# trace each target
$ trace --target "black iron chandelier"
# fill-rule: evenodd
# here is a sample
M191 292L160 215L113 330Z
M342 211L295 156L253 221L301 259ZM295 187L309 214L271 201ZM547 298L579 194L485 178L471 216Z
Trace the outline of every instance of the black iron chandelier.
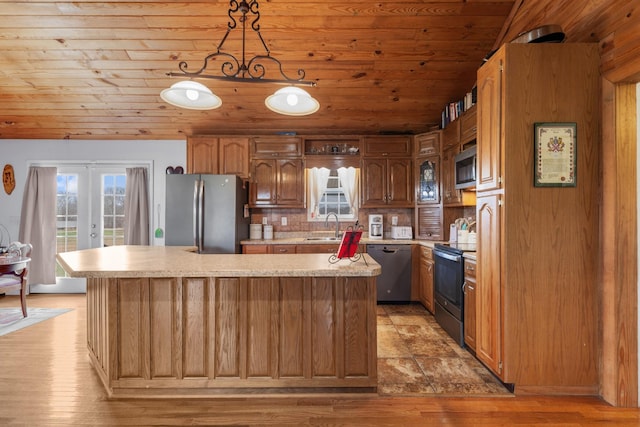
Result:
M265 105L271 110L280 114L298 116L311 114L319 110L319 103L307 92L298 86L316 87L316 82L305 80L305 70L297 69L297 78L292 78L286 75L280 61L272 56L260 32L260 14L258 0L231 0L228 12L229 20L226 33L219 44L216 52L209 54L204 58L202 67L195 71L189 71L187 61L181 61L178 66L180 72L170 72L166 74L171 77L185 77L190 79L179 82L161 92L161 98L170 104L183 108L204 110L219 108L223 101L206 86L191 79L209 79L253 83L272 83L286 86L265 99ZM230 53L221 51L229 35L238 25L238 20L242 25L242 51L240 59ZM257 36L265 50L265 54L258 54L247 60L245 44L247 32L247 22L250 18L249 14L253 16L250 28ZM220 70L220 75L207 74L207 68L210 61L219 58L223 60ZM282 78L266 78L266 63L274 64ZM235 17L238 13L242 14L239 18Z

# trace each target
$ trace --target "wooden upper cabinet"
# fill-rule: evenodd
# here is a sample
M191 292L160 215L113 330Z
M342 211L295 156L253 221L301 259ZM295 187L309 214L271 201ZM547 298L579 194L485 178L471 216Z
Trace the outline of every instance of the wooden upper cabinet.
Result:
M454 146L460 146L460 120L455 120L447 125L442 131L441 139L443 151Z
M250 206L255 207L272 207L305 208L304 165L302 157L303 148L302 139L298 137L253 137L251 143L252 167L252 176L250 184Z
M254 158L293 157L301 157L303 153L303 144L302 139L298 137L287 136L277 137L279 136L267 137L256 137L252 139L251 154Z
M362 202L361 207L388 207L392 206L401 207L413 207L413 191L414 187L412 169L412 160L408 159L365 158L362 162L361 199Z
M369 157L412 157L412 137L402 135L400 136L367 136L363 137L362 146L362 155Z
M215 174L219 173L218 164L218 137L208 136L190 136L187 140L187 158L186 173L200 173Z
M246 179L249 177L249 137L219 137L204 135L190 136L187 140L187 173L228 174L234 174Z
M502 187L501 135L502 129L501 125L502 105L502 74L504 59L504 49L496 52L498 56L492 61L484 64L478 71L478 105L482 106L477 110L478 134L478 143L476 164L477 172L477 191L484 191L498 189Z
M250 203L252 207L280 207L305 208L304 174L303 163L302 159L254 159L252 163L252 178L250 186Z
M248 179L250 174L249 149L249 137L221 137L219 140L219 173L224 174L234 174L246 179Z
M463 145L475 140L476 140L477 128L477 108L475 104L462 114L459 119L460 121L460 143Z
M440 151L440 141L442 132L438 130L438 131L429 132L416 135L414 137L415 154L418 156L435 155L439 155Z
M460 205L462 202L461 190L457 190L455 187L455 157L459 150L459 145L453 145L444 150L443 149L442 162L442 200L444 205Z

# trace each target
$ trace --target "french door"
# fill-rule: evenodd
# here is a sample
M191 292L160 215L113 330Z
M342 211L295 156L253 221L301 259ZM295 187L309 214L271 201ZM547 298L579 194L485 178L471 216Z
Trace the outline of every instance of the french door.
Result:
M124 244L124 210L126 179L126 165L75 164L58 166L56 219L57 229L57 252L63 252ZM59 293L70 292L86 292L86 279L68 277L61 267L56 267L56 285L43 287L38 291Z

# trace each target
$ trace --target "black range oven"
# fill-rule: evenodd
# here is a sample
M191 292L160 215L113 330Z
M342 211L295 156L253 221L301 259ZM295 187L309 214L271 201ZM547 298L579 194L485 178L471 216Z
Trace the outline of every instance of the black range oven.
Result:
M460 346L464 347L464 335L463 314L464 302L463 295L464 273L464 263L463 252L475 250L475 245L435 244L433 252L435 269L434 284L435 310L435 318L438 323Z

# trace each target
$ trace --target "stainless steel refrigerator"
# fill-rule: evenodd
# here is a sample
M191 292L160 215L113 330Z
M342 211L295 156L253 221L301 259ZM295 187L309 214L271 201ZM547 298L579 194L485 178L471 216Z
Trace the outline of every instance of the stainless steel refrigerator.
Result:
M196 246L199 253L241 253L240 241L248 238L250 218L248 211L248 192L240 178L235 175L175 174L166 176L166 195L165 246Z

